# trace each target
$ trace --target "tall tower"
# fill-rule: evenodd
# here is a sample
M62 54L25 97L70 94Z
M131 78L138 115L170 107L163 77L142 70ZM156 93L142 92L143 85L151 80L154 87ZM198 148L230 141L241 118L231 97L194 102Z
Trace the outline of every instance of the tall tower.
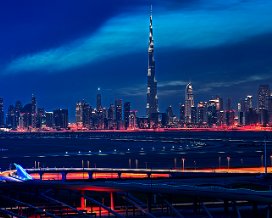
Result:
M101 90L100 88L97 89L96 104L96 110L98 111L102 110L102 106L101 95L100 89Z
M36 128L36 124L37 120L36 117L37 119L37 107L36 96L35 98L34 94L32 94L31 105L31 124L32 128Z
M157 82L155 78L155 69L154 50L154 42L153 35L152 16L152 5L151 8L150 22L149 31L149 38L148 57L148 65L147 84L147 95L146 114L149 118L152 113L157 113L158 111L158 105L157 86Z
M185 90L185 123L191 123L192 119L192 108L194 105L194 100L192 84L190 83L188 83Z

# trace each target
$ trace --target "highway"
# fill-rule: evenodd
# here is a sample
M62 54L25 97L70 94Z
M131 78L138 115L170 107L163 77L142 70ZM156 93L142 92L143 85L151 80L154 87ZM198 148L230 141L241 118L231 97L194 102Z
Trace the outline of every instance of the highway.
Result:
M261 174L265 171L263 167L251 167L249 168L233 168L207 169L209 168L203 169L146 169L116 168L46 168L26 169L28 173L30 173L34 179L53 180L62 180L101 179L116 179L120 178L124 179L151 178L163 178L178 177L197 176L199 177L207 175L207 173L212 176L215 177L219 174L218 176L226 176L229 174L252 174L256 175ZM272 167L268 167L268 173L272 173Z
M268 177L264 178L257 178L256 174L248 173L224 173L204 172L200 173L186 172L182 172L183 177L179 178L168 178L160 179L156 178L136 179L115 179L85 180L47 181L35 180L18 183L0 183L1 190L0 194L0 198L6 199L6 196L11 196L7 204L13 205L13 201L21 202L34 208L38 208L41 211L45 210L52 214L53 212L45 201L42 205L34 203L41 198L53 202L62 202L58 213L66 208L76 208L80 211L88 211L88 213L92 213L108 215L108 212L113 213L112 211L125 215L129 213L134 215L143 211L150 217L155 217L153 213L164 214L169 212L169 207L178 214L189 213L189 217L199 217L197 216L192 216L192 210L197 198L197 205L202 205L206 212L201 211L196 213L205 214L213 212L216 207L220 214L225 214L224 208L233 206L226 206L225 202L233 202L237 207L246 208L247 214L251 209L253 203L260 206L261 212L272 203L272 192L271 190L272 178ZM150 211L147 205L136 202L145 202L149 195L161 199L152 203ZM150 169L132 169L137 175L140 172L150 173ZM82 202L75 207L69 206L73 201ZM138 208L128 207L126 201ZM75 172L77 168L72 168L73 172L77 174L82 174L79 172ZM97 169L103 174L103 169ZM121 169L124 174L127 169ZM67 168L60 168L57 171L63 170ZM170 172L176 172L177 170L167 171ZM51 172L50 168L46 172ZM109 169L104 169L105 173ZM161 201L166 202L161 205ZM262 217L253 215L252 217ZM116 206L117 210L113 210ZM73 200L68 200L72 197ZM162 171L155 171L157 173ZM30 195L34 197L29 198ZM17 211L12 210L13 213Z

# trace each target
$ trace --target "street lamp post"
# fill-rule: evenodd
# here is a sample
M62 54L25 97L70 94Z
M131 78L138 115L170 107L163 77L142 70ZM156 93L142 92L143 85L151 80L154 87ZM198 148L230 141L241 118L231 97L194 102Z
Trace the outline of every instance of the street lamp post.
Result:
M177 167L177 158L174 158L174 169L178 168Z
M194 159L194 168L196 172L196 161Z
M228 171L230 167L230 157L227 157L228 167Z
M135 159L135 168L138 169L138 159Z
M129 167L131 170L131 158L129 158Z
M145 167L147 170L147 166L148 162L145 162Z
M265 171L265 175L267 175L267 151L266 140L264 140L264 163Z
M220 170L221 166L221 156L219 156L218 159L218 167Z
M182 158L182 169L184 173L185 165L185 158Z
M242 168L244 166L244 162L243 158L240 159L241 164Z
M90 168L90 161L88 159L87 163L87 167Z
M82 160L82 176L84 180L84 160Z

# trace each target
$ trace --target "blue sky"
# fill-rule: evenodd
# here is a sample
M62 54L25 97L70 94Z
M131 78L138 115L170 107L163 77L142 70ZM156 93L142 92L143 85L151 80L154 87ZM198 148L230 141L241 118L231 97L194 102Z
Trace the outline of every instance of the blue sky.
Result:
M132 107L138 110L140 115L144 115L147 66L147 50L150 7L151 0L117 0L45 1L27 1L23 2L14 0L0 5L1 30L0 41L0 75L1 81L0 92L7 106L19 99L26 103L30 101L31 92L37 96L38 106L51 110L60 107L68 107L72 118L74 114L74 106L76 101L84 98L94 106L97 86L102 88L102 105L107 106L117 98L132 102ZM160 111L165 111L166 107L171 104L178 112L178 104L184 100L185 84L191 80L195 93L196 101L207 100L218 94L224 98L231 97L234 104L238 99L250 94L256 97L258 85L265 83L271 84L272 78L271 72L272 68L272 17L271 12L272 2L268 0L231 0L227 1L209 0L157 0L152 2L153 8L156 70Z

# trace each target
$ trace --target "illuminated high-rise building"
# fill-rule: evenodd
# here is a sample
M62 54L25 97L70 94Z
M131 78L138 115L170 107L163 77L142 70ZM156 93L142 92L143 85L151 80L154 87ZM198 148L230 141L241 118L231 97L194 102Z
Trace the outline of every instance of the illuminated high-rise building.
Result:
M76 122L78 127L89 127L90 125L90 105L83 100L76 103Z
M117 99L115 102L115 116L117 128L118 130L121 129L122 129L122 123L123 125L122 118L122 110L123 112L122 105L122 99Z
M149 33L149 37L148 56L148 65L147 84L147 96L146 113L147 117L150 117L152 113L157 113L159 112L158 107L157 85L157 82L155 78L155 68L154 49L153 29L152 20L152 12L151 10L150 20Z
M21 113L22 107L22 103L20 101L16 101L15 105L15 109L16 123L16 127L20 126L19 125L20 111Z
M232 105L231 98L228 98L227 101L226 109L225 114L225 122L227 126L232 126L234 125L235 117L235 112L232 108ZM239 113L239 110L241 110L239 107L238 114L238 120L240 115ZM240 123L240 120L237 121ZM239 106L240 107L241 107L240 103Z
M131 111L129 117L129 125L128 129L135 129L136 127L136 111Z
M110 105L107 112L107 129L114 129L115 127L114 128L115 122L114 123L115 118L115 108L114 104L110 104Z
M42 128L46 126L46 118L45 109L43 108L37 108L36 123L36 128Z
M125 102L124 105L124 119L125 129L128 129L129 126L130 114L131 109L130 102Z
M51 127L49 128L53 127L54 123L54 116L53 112L46 112L45 115L46 119L45 117L46 121L46 127Z
M270 94L270 89L269 85L260 85L258 91L258 110L267 109L265 108L266 104L266 100L267 98Z
M267 97L266 102L266 108L268 113L268 117L269 125L272 126L272 93Z
M207 105L207 123L209 127L211 127L217 124L218 118L218 114L219 116L217 108L219 104L218 105L218 100L214 99L211 100L210 99Z
M31 105L31 126L34 128L36 128L37 116L37 104L36 99L34 95L35 94L32 94Z
M31 103L24 105L24 106L21 111L20 113L21 121L22 119L21 127L25 128L34 127L32 126L33 122L33 118L32 114L33 116L32 109L32 103Z
M269 120L269 118L267 104L268 97L270 96L270 89L269 85L260 85L258 91L258 109L257 107L259 119L258 120L261 125L266 126L268 124Z
M4 105L3 98L0 98L0 127L4 127L5 126L4 119Z
M107 118L112 121L115 119L115 108L113 104L110 104L109 108L108 109L108 114Z
M183 104L181 105L180 106L180 123L183 124L184 124L185 120L185 105Z
M185 123L191 123L192 115L192 108L194 105L194 100L192 84L190 83L188 83L185 89Z
M8 110L6 120L6 126L7 128L16 129L17 126L16 125L15 109L16 108L12 105L10 105L8 108Z
M84 100L77 102L76 105L76 121L77 125L82 125L83 123L83 112L84 104L85 104Z
M249 95L245 98L244 102L244 106L243 110L246 112L250 110L251 109L253 109L253 97L250 95Z
M98 88L97 90L96 103L96 109L97 111L101 111L103 109L102 106L102 100L100 99L102 99L100 90L102 89Z
M205 122L206 122L207 118L206 120L206 112L207 114L206 109L207 103L205 102L199 102L197 106L197 122L200 126L201 125Z
M55 128L67 128L68 126L68 110L66 109L58 109L53 111L54 122Z

